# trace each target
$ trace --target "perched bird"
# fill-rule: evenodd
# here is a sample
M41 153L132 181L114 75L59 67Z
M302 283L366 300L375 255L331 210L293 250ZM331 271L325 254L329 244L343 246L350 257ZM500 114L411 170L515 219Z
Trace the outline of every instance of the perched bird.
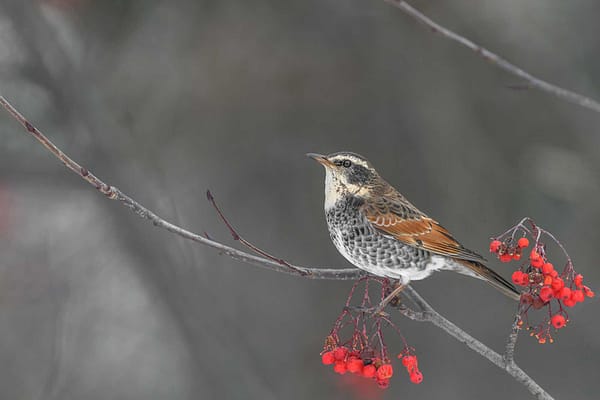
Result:
M411 281L424 279L437 270L450 270L486 281L509 297L518 300L520 295L513 285L485 265L483 257L460 244L444 227L411 204L407 199L381 177L366 158L352 152L338 152L326 156L312 153L306 155L324 166L326 171L325 184L325 207L326 220L332 241L340 253L355 266L377 276L400 280L400 288Z

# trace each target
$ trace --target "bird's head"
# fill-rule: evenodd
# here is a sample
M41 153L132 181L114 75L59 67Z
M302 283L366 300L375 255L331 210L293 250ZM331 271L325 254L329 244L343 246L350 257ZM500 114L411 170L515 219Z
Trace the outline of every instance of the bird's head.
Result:
M337 152L325 156L320 154L312 153L308 153L307 156L315 160L325 167L326 172L325 189L325 204L326 208L333 205L340 197L347 196L365 197L369 195L373 189L381 179L376 171L366 158L355 153L347 152Z

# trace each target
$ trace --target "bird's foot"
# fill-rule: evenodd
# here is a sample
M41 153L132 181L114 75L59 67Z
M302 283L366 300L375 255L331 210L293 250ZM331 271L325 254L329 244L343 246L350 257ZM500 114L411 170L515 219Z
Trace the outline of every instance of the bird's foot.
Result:
M382 310L379 306L375 307L352 306L347 306L344 308L349 311L358 312L366 314L368 314L379 317L389 317L390 315L386 312Z
M383 299L378 306L374 308L374 314L378 314L382 312L388 304L394 307L398 307L401 303L401 300L399 295L406 286L402 284L398 284L388 295Z

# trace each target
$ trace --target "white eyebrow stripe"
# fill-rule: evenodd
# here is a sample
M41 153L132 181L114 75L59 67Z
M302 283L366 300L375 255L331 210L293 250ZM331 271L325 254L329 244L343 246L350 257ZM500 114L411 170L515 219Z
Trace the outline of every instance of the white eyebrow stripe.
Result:
M368 167L368 165L366 161L358 158L352 155L338 155L330 159L333 161L347 159L356 164L364 167Z

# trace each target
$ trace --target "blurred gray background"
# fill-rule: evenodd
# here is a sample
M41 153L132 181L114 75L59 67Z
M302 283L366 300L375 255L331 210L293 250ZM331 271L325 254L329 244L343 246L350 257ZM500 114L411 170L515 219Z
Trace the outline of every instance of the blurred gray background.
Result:
M436 36L381 0L220 0L122 1L112 0L0 0L0 91L66 152L100 177L171 221L231 244L230 237L204 198L208 188L243 235L277 255L302 265L348 265L330 243L323 215L323 171L303 153L351 150L367 156L387 179L424 211L439 220L469 247L486 254L489 238L528 215L561 238L590 287L600 288L598 264L600 115L532 90L509 89L523 82L490 66L474 54ZM506 374L431 325L396 318L410 344L417 349L425 382L412 385L398 363L391 388L382 392L374 384L341 377L320 364L319 351L352 283L304 280L244 265L152 226L115 202L109 202L60 164L5 113L0 113L0 396L4 399L361 399L365 398L470 399L529 398L528 392ZM600 2L592 0L418 2L411 3L432 18L482 44L542 78L600 100ZM600 352L598 302L594 299L571 310L571 322L552 345L542 346L523 334L518 345L517 360L528 373L557 398L597 399ZM413 285L443 314L487 344L501 351L512 320L513 304L481 282L446 272ZM400 339L390 332L387 341L393 351L402 349ZM512 268L492 260L491 265L508 278Z

